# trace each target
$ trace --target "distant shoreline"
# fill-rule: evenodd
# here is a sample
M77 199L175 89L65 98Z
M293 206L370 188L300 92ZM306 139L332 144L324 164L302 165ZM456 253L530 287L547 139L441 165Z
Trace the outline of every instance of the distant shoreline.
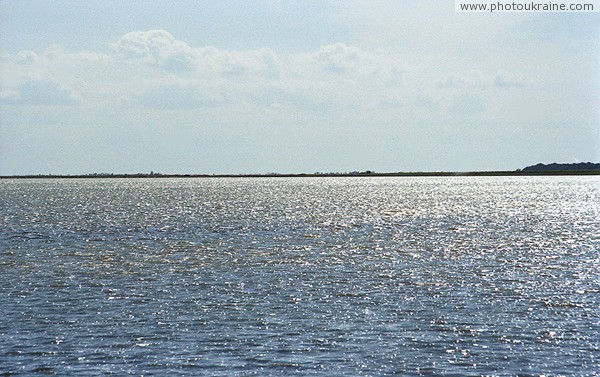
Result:
M288 178L321 177L427 177L496 176L573 176L600 175L600 170L595 169L593 170L566 170L544 171L483 171L461 172L401 172L387 173L365 172L337 173L308 173L286 174L268 173L270 174L162 174L158 173L146 174L102 174L58 175L53 174L43 175L20 175L0 176L0 179L100 179L115 178L119 179L128 178Z

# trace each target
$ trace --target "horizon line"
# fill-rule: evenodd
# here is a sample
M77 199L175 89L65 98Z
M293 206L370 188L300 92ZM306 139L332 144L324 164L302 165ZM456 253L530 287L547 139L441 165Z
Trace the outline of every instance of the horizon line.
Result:
M541 170L525 171L521 169L515 170L492 170L470 171L427 171L393 172L355 171L351 172L305 173L242 173L238 174L232 173L207 174L197 173L184 173L180 174L164 173L100 173L78 174L34 174L12 175L0 175L0 179L19 179L86 178L90 179L99 178L274 178L278 177L282 178L307 177L433 177L438 176L442 177L455 176L518 176L561 175L600 175L600 169L558 170Z

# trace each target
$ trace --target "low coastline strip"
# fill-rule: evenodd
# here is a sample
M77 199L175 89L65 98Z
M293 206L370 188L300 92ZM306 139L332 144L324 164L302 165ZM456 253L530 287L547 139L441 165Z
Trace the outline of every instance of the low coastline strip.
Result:
M20 175L0 176L0 179L99 179L152 178L279 178L327 177L437 177L502 176L554 176L577 175L600 175L600 170L557 170L553 171L484 171L462 172L411 172L377 173L372 172L366 173L309 173L287 174L270 173L268 174L98 174L76 175Z

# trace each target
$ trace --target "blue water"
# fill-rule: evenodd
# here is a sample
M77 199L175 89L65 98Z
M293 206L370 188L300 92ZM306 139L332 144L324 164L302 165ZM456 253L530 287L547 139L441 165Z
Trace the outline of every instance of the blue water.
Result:
M124 179L0 180L0 375L56 374L61 375L409 375L600 375L600 177L503 177L359 178L155 179Z

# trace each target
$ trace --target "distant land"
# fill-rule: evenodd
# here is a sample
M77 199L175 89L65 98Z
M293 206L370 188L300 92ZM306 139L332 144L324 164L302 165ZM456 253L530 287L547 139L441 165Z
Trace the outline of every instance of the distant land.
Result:
M422 177L445 176L520 176L543 175L600 175L600 163L583 162L585 163L559 163L543 164L541 163L512 171L480 171L458 172L394 172L382 173L371 171L336 172L324 173L319 172L313 173L297 173L293 174L279 173L253 174L165 174L152 172L148 173L123 174L105 173L97 173L77 175L56 175L52 174L42 175L22 175L0 176L0 179L39 178L250 178L273 177L361 177L365 176L374 177Z
M541 164L541 163L531 166L529 166L521 170L523 172L538 172L573 171L596 171L600 170L600 163L583 162L585 163L573 163L569 164L561 163Z

